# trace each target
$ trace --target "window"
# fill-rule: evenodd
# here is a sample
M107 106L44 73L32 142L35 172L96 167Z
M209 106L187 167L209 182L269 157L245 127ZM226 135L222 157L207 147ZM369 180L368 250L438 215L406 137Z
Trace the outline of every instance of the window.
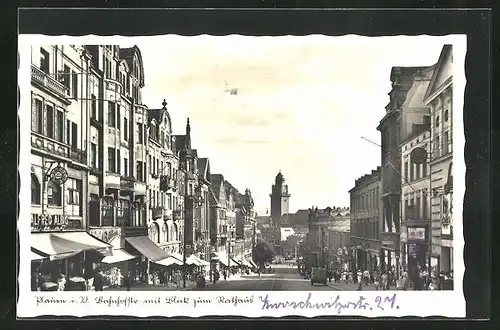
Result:
M57 185L51 181L49 181L47 187L47 201L49 206L60 206L62 205L61 186Z
M124 118L124 130L123 128L124 136L124 140L127 141L128 141L128 122L127 118Z
M443 155L445 155L449 153L450 152L449 137L449 133L448 131L444 133L443 138Z
M34 102L32 106L32 130L41 134L43 134L43 105L42 101L38 99L34 99Z
M108 146L108 171L114 173L116 172L115 151L115 149L113 148L109 148Z
M420 211L421 201L421 197L418 195L417 194L416 201L416 207L415 211L416 215L416 219L420 219L421 217Z
M64 123L63 118L63 112L58 110L56 110L55 113L55 117L54 134L54 138L59 141L63 142L63 135L64 130L63 123Z
M49 54L45 49L41 48L40 49L40 69L47 74L51 73L50 72L50 58Z
M77 73L73 71L72 74L72 97L75 99L79 98L78 97L78 75Z
M159 159L156 159L156 175L158 175L160 170L159 165Z
M71 72L69 66L65 65L64 64L62 73L59 76L59 81L64 85L68 92L69 92L70 86L70 78Z
M440 137L438 136L435 137L434 146L434 157L439 157L440 155L440 146L441 148L440 141Z
M414 179L414 165L412 161L411 162L411 158L409 162L410 177L410 181L413 181Z
M121 108L119 104L117 105L116 106L116 117L117 129L121 129L121 113L120 108Z
M128 159L126 158L124 158L124 176L128 176Z
M139 144L143 144L143 127L142 123L137 123L137 134L138 138L137 143Z
M424 220L428 220L428 207L427 198L426 194L424 194L424 198L422 200L422 219Z
M404 177L407 182L408 180L408 163L406 160L404 163Z
M47 136L51 138L55 137L54 136L54 108L50 105L46 105L47 123Z
M70 120L66 120L66 144L71 144L71 122Z
M73 149L77 149L78 143L77 144L78 138L78 126L76 123L72 123L71 126L71 130L72 138L71 145Z
M108 102L108 126L111 127L116 127L116 104L113 102Z
M172 167L171 163L167 163L167 174L171 179L172 177Z
M68 179L66 184L68 195L68 201L67 210L70 215L77 216L81 216L82 196L81 197L82 189L82 181L74 179Z
M164 175L164 166L163 161L161 161L160 166L160 174L163 175Z
M102 225L105 226L113 226L114 206L114 201L112 197L104 197L103 199L102 212Z
M137 173L136 176L137 180L142 181L144 181L143 176L143 165L141 161L136 161L136 169Z
M438 127L439 127L440 123L440 119L439 115L437 115L435 121L435 126Z
M122 173L121 170L122 170L121 165L121 153L119 148L117 151L117 157L116 155L117 163L117 169L116 173L120 174Z
M415 174L415 179L417 180L421 178L421 175L420 177L421 173L420 174L421 170L421 164L415 164L416 173Z
M427 175L427 161L425 158L424 161L422 164L422 170L423 174L422 177L426 177Z
M151 155L148 155L148 162L149 170L149 174L152 174L152 160Z
M95 95L93 93L91 96L91 115L93 119L98 120L97 111L97 100Z
M155 157L153 157L152 167L152 171L151 174L156 174L156 164Z
M93 168L97 168L97 145L93 143L91 143L91 167Z
M31 204L36 205L40 205L41 197L41 190L40 183L38 179L34 173L31 173Z
M444 120L446 123L449 119L449 111L447 110L445 110L444 115Z

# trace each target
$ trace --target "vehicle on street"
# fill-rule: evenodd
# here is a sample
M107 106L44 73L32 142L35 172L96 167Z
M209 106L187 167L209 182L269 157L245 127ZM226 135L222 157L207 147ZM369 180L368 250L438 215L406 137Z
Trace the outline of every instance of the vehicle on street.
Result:
M313 269L312 267L310 279L311 279L311 285L315 285L313 284L318 283L325 285L326 287L327 283L327 273L326 268L324 268L314 267Z

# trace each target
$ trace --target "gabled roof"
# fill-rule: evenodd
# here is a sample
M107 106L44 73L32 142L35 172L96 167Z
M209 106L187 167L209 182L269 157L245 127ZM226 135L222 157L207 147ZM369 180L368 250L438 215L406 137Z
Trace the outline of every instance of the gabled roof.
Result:
M448 45L444 45L441 52L437 63L435 64L435 68L430 82L427 90L424 96L424 100L426 100L431 96L433 92L439 88L439 86L436 86L438 79L440 73L441 73L447 58L450 54L452 57L452 45L446 44ZM452 77L452 74L449 78L445 79L445 81L446 81Z
M167 116L168 125L169 133L170 135L172 132L172 128L171 124L172 124L170 115L167 109L165 108L161 108L163 109L148 109L147 113L148 117L148 124L151 124L152 120L155 120L157 124L163 121L164 120L164 116Z
M199 158L198 161L198 171L201 176L202 176L204 180L210 182L210 172L209 159L207 158Z
M144 69L142 55L139 48L135 45L133 47L127 48L120 48L119 53L119 57L126 60L127 63L130 69L131 68L133 67L133 60L135 55L137 55L138 63L139 61L140 79L139 81L140 87L144 87Z
M176 151L180 151L184 149L186 146L186 136L184 135L175 135L175 149Z

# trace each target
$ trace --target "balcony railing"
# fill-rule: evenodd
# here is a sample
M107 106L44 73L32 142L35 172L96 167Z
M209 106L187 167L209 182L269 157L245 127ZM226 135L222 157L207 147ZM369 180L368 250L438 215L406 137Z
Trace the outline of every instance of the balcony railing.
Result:
M153 219L157 219L163 217L163 207L156 207L152 209L152 215Z
M67 88L62 84L46 73L35 66L33 64L31 67L31 77L32 81L40 85L53 92L62 98L67 100Z
M169 189L173 189L175 185L175 184L174 180L169 176L163 175L160 178L160 190L165 192L169 190Z
M38 133L32 132L31 139L31 146L34 148L45 151L53 155L55 155L70 159L83 164L87 163L86 155L87 156L86 151L70 147L62 142L50 138L45 136Z
M180 210L174 210L173 213L173 221L177 221L182 219L182 211Z

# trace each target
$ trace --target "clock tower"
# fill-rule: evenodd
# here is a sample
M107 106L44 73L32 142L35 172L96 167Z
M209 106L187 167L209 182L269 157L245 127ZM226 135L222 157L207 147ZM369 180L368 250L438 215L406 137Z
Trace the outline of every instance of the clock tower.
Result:
M271 220L274 225L278 225L281 221L282 214L289 214L289 200L291 195L288 192L288 187L285 183L285 179L280 170L275 179L275 183L272 187L272 191L270 195L271 199Z

